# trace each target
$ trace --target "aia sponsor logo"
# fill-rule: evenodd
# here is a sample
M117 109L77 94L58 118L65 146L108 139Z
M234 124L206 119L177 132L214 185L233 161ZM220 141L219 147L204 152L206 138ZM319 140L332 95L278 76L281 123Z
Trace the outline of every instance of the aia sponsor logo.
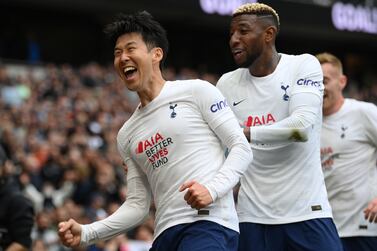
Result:
M168 163L168 155L169 153L168 146L174 143L170 137L166 138L165 138L159 133L157 133L148 139L139 142L135 150L136 154L140 154L144 153L148 159L148 160L151 164L153 169L154 169L158 168L167 163Z
M213 113L215 113L229 106L228 105L228 104L226 100L225 99L223 100L211 105L210 107L210 111Z
M264 125L272 124L276 122L276 120L272 114L270 113L269 113L265 115L260 115L248 116L247 120L244 123L245 126L248 127Z
M339 153L333 153L333 151L332 147L324 147L320 149L321 159L322 168L325 170L329 170L332 168L335 159L339 158Z

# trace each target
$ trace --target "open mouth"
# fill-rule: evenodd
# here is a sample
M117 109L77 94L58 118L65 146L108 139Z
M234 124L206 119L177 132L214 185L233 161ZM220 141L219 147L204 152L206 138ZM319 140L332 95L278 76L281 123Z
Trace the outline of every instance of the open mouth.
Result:
M136 74L137 70L138 69L132 66L128 66L126 67L125 67L123 71L125 76L126 80L128 80L132 79L135 74Z
M235 57L239 56L242 52L242 50L240 49L233 49L232 52L233 56Z
M242 58L244 57L244 50L240 49L233 49L232 52L233 57L236 62L239 62L243 60Z

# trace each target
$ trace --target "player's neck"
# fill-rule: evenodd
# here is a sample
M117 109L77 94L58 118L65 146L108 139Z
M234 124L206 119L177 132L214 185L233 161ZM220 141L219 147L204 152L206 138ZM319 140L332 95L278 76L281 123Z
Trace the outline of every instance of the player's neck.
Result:
M340 110L344 103L345 99L342 95L337 101L331 108L332 109L325 110L323 111L323 115L325 116L329 116L336 113Z
M275 48L273 48L270 52L263 55L250 66L249 70L250 74L256 77L261 77L266 76L274 72L281 58L281 55L277 52Z
M162 76L161 74L155 74L147 81L149 82L145 84L146 88L144 90L137 92L141 103L142 108L148 104L159 95L166 81Z

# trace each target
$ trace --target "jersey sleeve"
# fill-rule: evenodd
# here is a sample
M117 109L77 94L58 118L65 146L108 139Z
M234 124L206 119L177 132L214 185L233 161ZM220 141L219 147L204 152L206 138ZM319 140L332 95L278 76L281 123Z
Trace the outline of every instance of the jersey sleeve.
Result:
M298 64L294 86L289 102L289 116L271 125L252 127L250 129L250 138L252 143L265 143L272 144L294 142L303 142L307 141L314 124L322 121L318 118L322 113L323 92L324 88L323 83L323 75L321 67L318 61L315 57L308 54L304 54Z
M100 240L105 240L111 238L135 227L142 223L148 215L152 196L151 195L151 191L146 176L132 159L129 158L124 160L128 168L127 177L127 199L113 214L102 220L91 223L92 224L82 225L81 245L87 245L92 244Z
M205 120L210 126L212 128L216 127L225 121L235 116L234 115L229 106L227 101L220 91L214 86L208 82L199 80L192 85L192 94Z
M292 95L290 102L289 115L288 117L271 125L252 127L250 129L250 138L252 143L266 143L273 144L289 142L306 142L315 123L319 123L320 119L318 119L322 111L322 100L316 95L312 93L297 93L296 95Z
M294 79L292 94L293 95L304 92L309 92L318 95L322 100L323 96L324 87L323 82L323 74L321 66L318 60L314 56L307 54L302 54L301 59L297 62L297 68L296 75Z
M231 74L227 73L225 74L223 74L219 79L216 84L216 88L217 88L221 91L219 92L225 93L226 89L226 83L229 82L229 75Z
M377 106L371 103L363 102L364 105L362 109L362 117L363 121L362 124L364 125L367 138L371 141L373 145L377 148Z
M209 191L214 202L217 198L222 197L232 189L238 182L241 176L246 170L253 158L252 151L234 114L228 106L226 101L218 89L210 84L204 88L206 89L194 94L196 98L204 118L217 136L228 149L229 153L225 161L213 179L204 184Z

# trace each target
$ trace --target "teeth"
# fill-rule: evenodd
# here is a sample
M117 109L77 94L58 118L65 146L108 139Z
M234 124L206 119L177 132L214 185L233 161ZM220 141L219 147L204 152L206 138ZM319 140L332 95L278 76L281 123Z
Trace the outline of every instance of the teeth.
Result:
M128 71L136 70L136 68L132 66L128 66L124 68L124 72L126 73Z

